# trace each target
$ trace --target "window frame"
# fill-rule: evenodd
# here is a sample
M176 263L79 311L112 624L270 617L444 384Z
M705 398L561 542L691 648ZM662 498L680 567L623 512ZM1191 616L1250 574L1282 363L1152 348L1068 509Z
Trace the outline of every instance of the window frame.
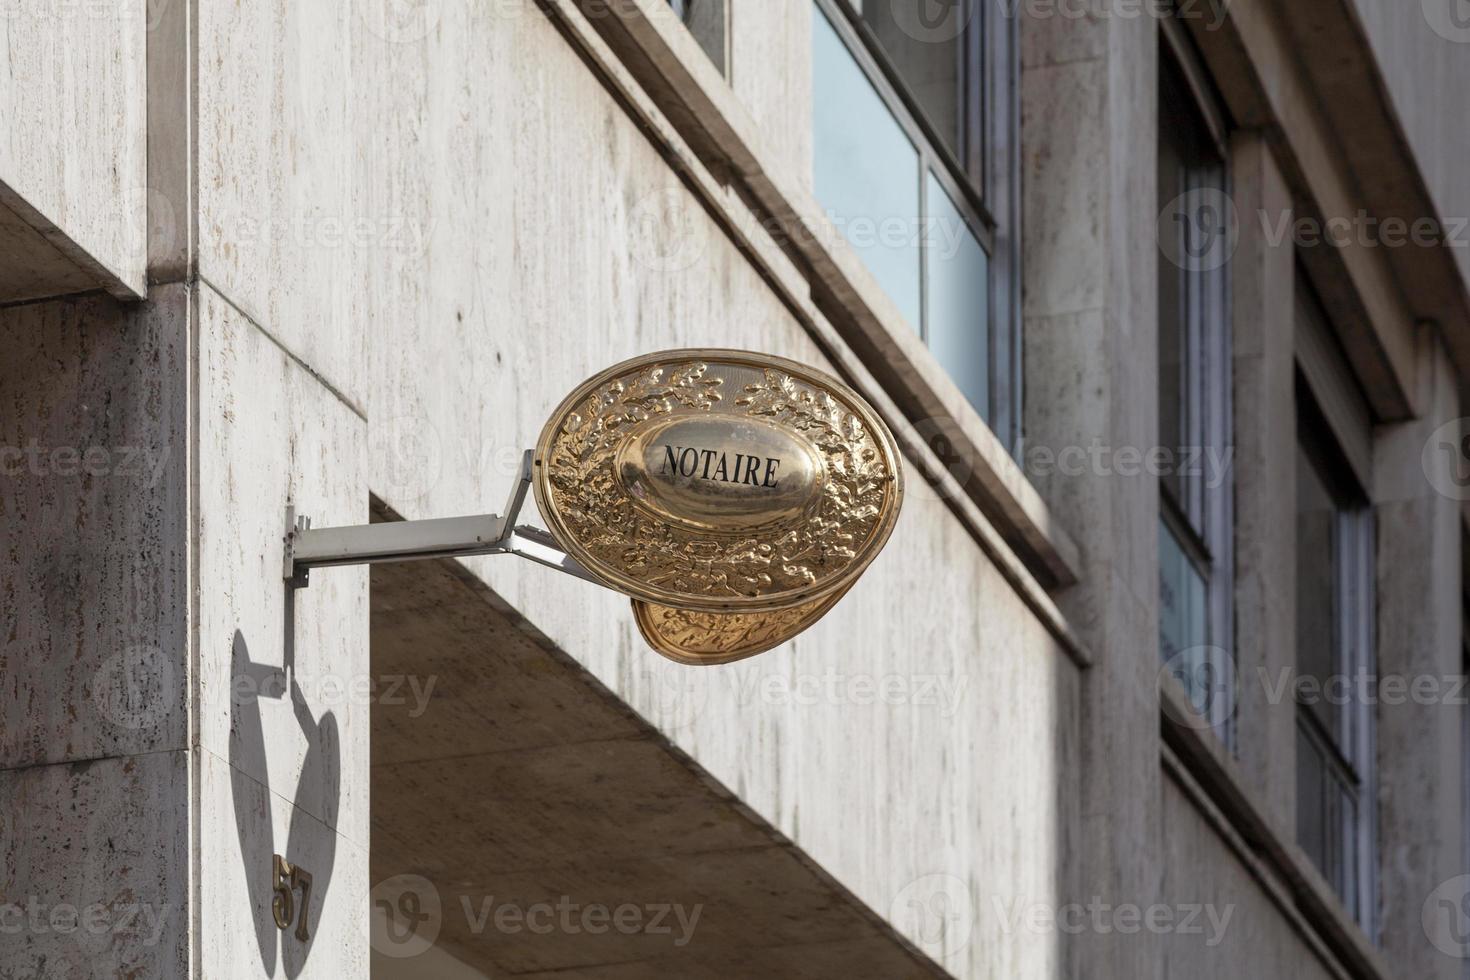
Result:
M1176 453L1194 440L1199 450L1229 451L1233 441L1232 305L1229 260L1215 268L1190 270L1175 266L1184 324L1180 372L1180 405L1187 444L1167 447ZM1234 519L1233 479L1226 478L1220 487L1209 488L1203 471L1197 483L1186 488L1185 499L1177 499L1169 478L1159 479L1160 522L1205 585L1205 645L1234 655ZM1156 159L1162 154L1162 128L1169 102L1174 111L1195 117L1215 164L1185 172L1184 188L1187 195L1215 191L1228 197L1232 188L1232 170L1225 112L1195 49L1174 20L1161 21L1158 74L1160 141ZM1227 710L1215 732L1233 754L1238 748L1236 712ZM1161 277L1168 273L1170 261L1161 248L1157 251ZM1234 676L1227 676L1229 704L1237 698ZM1165 310L1155 311L1160 332L1165 328ZM1161 332L1154 355L1163 347ZM1159 444L1165 444L1164 432L1159 432Z
M1019 124L1018 23L989 0L973 0L972 21L963 33L962 88L980 80L982 99L963 99L964 131L959 155L947 146L871 28L848 0L813 0L814 15L824 15L918 154L918 197L921 222L927 225L931 212L927 176L932 173L986 253L989 272L986 317L989 373L987 407L973 406L1016 459L1023 453L1020 280ZM922 342L929 346L929 248L919 248L920 323L914 325Z
M1339 566L1333 569L1334 607L1332 674L1352 679L1351 694L1335 707L1335 723L1342 737L1335 736L1316 713L1298 697L1294 722L1297 733L1315 748L1325 774L1330 771L1352 800L1357 819L1344 812L1337 816L1341 853L1323 855L1326 867L1318 867L1348 911L1372 941L1377 942L1377 872L1376 681L1376 524L1372 502L1324 413L1305 370L1298 364L1295 370L1298 457L1307 456L1330 493L1335 509L1333 536ZM1317 803L1325 829L1334 809L1326 799ZM1297 799L1299 840L1303 800ZM1295 663L1303 662L1298 648Z
M722 77L729 80L730 43L729 0L668 0L670 9L715 66ZM710 35L711 29L718 31L717 38ZM709 8L713 8L713 13L708 12Z

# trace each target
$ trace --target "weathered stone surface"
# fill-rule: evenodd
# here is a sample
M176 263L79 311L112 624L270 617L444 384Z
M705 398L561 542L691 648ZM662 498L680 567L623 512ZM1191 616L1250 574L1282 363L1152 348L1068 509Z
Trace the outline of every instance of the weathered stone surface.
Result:
M1022 20L1023 228L1024 319L1027 441L1052 453L1150 447L1157 443L1155 387L1157 248L1155 227L1156 31L1152 21L1095 16L1071 21L1035 12ZM1044 500L1066 525L1082 553L1082 581L1057 599L1098 659L1082 679L1078 801L1081 816L1074 847L1068 848L1066 902L1151 905L1160 898L1158 646L1158 480L1139 471L1127 476L1109 467L1087 466L1078 474L1057 469L1036 481ZM1150 980L1168 976L1157 935L1145 930L1130 936L1088 927L1067 944L1074 972Z
M1177 928L1170 928L1161 939L1162 976L1198 978L1202 980L1232 980L1244 976L1275 976L1323 980L1335 976L1334 966L1320 959L1271 897L1181 789L1170 780L1163 781L1161 824L1164 830L1161 857L1165 874L1162 889ZM1187 930L1180 923L1195 908L1199 908Z
M47 255L44 262L26 261L27 275L11 274L10 260L39 258L11 253L0 243L0 301L59 295L81 288L104 288L120 297L141 298L147 294L146 84L147 0L102 0L84 4L22 0L8 5L0 25L0 121L0 212L6 211L7 197L23 202L33 225L42 225L70 256Z
M187 747L187 610L188 490L186 297L182 287L162 287L147 306L125 306L101 296L0 309L0 499L0 768L83 760Z
M0 183L0 301L17 301L52 297L92 290L99 286L99 276L52 225L27 205L21 203Z
M1296 665L1295 604L1279 598L1295 595L1296 485L1297 446L1295 425L1283 424L1295 411L1293 332L1297 270L1292 248L1271 244L1256 222L1243 225L1240 244L1231 268L1232 304L1236 312L1232 332L1234 463L1230 470L1235 504L1235 659L1240 685L1236 697L1236 749L1244 772L1277 826L1287 832L1296 825L1296 704L1292 698L1272 698L1266 678L1279 678ZM1267 143L1253 134L1242 134L1235 143L1234 194L1243 211L1274 213L1289 206L1289 196Z
M314 572L310 588L292 591L283 580L282 555L288 501L317 525L366 523L368 499L363 480L366 426L363 420L264 333L205 286L199 293L199 581L199 746L295 804L364 850L368 844L368 721L372 700L368 674L366 569L352 567Z
M1376 708L1377 791L1383 943L1386 954L1410 974L1430 980L1458 980L1466 961L1452 954L1463 939L1458 920L1446 914L1465 893L1452 884L1447 895L1435 891L1470 868L1466 845L1466 765L1464 676L1465 662L1462 501L1457 440L1438 431L1462 415L1449 356L1439 340L1426 330L1420 334L1417 372L1425 417L1409 424L1376 428L1374 446L1376 514L1376 630L1380 704Z
M183 978L188 971L190 837L188 830L189 785L188 756L184 751L166 750L144 755L0 771L0 927L6 937L0 947L0 974L22 980L58 977L96 978L125 976Z
M267 786L205 749L200 756L201 866L204 870L198 894L202 940L194 946L203 977L284 977L323 980L368 976L369 930L368 854L365 846L334 831L309 813L312 787L293 784ZM313 876L308 910L309 939L304 943L295 937L295 924L287 931L277 929L271 908L273 857L277 853ZM294 898L299 907L303 895L298 889Z

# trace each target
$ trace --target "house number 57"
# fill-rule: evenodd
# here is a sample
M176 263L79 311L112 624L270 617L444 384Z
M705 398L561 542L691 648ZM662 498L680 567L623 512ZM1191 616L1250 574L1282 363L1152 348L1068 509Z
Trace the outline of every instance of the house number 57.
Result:
M275 923L280 930L290 929L292 921L296 920L295 938L303 942L309 941L308 919L312 882L312 875L298 866L294 866L278 855L273 855L273 887L272 910ZM299 917L296 913L295 892L299 888L301 897Z

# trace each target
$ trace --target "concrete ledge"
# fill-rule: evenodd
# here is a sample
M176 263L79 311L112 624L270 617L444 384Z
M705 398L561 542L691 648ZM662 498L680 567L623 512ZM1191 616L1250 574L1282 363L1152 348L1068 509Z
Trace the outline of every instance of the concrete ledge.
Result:
M0 180L0 303L15 303L102 290L121 300L141 300L145 295L116 276L8 185Z
M1338 0L1282 5L1242 0L1231 3L1221 29L1211 31L1195 20L1193 35L1238 126L1265 129L1293 195L1297 218L1352 219L1361 210L1380 218L1434 217L1436 212L1384 92L1366 37ZM1296 251L1316 286L1378 419L1388 422L1415 416L1413 330L1420 317L1440 320L1462 373L1470 369L1470 338L1447 328L1470 319L1464 284L1446 247L1387 248L1353 239L1340 246L1325 243ZM1332 72L1337 65L1351 66L1351 71ZM1241 221L1260 219L1255 215L1241 215Z
M1438 322L1461 376L1470 375L1470 332L1463 328L1470 316L1470 297L1456 246L1446 243L1444 235L1464 237L1454 224L1470 217L1464 214L1440 214L1406 125L1384 73L1383 51L1375 51L1359 5L1351 0L1299 0L1279 8L1293 36L1299 56L1319 95L1319 105L1334 133L1339 150L1357 177L1357 188L1367 209L1375 215L1413 220L1422 216L1442 219L1433 244L1426 247L1412 245L1378 250L1401 288L1404 303L1411 318ZM1409 20L1418 14L1393 9L1393 14Z
M1179 682L1165 672L1160 679L1161 759L1164 769L1222 835L1282 910L1323 957L1339 962L1348 976L1365 980L1389 980L1393 976L1378 951L1356 922L1352 919L1307 856L1259 804L1222 742L1207 728L1193 728L1176 720L1196 716Z
M456 562L375 565L372 569L372 676L435 678L421 703L380 702L373 714L373 880L380 883L407 874L426 879L444 908L437 943L456 958L489 974L568 978L626 976L779 976L918 977L947 975L780 831L770 825ZM560 902L582 906L663 903L698 910L681 942L653 930L477 930L473 914L497 902L521 909Z

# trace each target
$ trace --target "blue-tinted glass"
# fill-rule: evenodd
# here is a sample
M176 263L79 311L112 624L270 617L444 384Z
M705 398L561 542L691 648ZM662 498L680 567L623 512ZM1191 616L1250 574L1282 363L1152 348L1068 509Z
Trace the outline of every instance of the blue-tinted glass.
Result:
M1178 544L1172 531L1161 520L1159 532L1160 604L1160 650L1162 659L1167 661L1180 651L1204 645L1208 642L1206 622L1205 582Z
M940 364L945 368L983 418L990 419L989 376L988 256L958 209L932 173L926 175L928 215L924 237L928 253L928 343Z
M920 171L919 154L830 23L819 10L814 10L813 41L814 182L817 199L900 311L917 330L921 322L920 261L918 244Z

